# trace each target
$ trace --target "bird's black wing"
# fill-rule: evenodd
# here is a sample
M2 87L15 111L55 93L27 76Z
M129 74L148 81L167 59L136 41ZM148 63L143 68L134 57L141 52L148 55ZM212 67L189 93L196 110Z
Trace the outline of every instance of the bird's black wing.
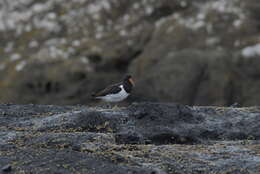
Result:
M109 86L103 90L92 95L94 97L100 97L105 96L109 94L115 94L121 91L122 89L118 86L122 85L120 84L121 83Z

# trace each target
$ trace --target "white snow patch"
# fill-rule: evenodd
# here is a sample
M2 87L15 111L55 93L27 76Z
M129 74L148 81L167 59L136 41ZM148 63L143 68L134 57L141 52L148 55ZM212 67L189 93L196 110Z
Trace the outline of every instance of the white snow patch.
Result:
M174 13L174 14L161 19L156 22L155 25L157 28L164 24L165 22L172 21L176 22L181 25L193 30L198 30L200 28L205 26L206 24L204 20L205 16L204 14L200 14L194 17L189 16L188 18L186 17L181 16L179 13Z
M180 18L177 20L179 24L180 24L186 27L187 28L194 30L196 30L204 26L205 26L205 22L202 20L192 17L188 18Z
M26 61L21 61L21 62L17 64L15 68L17 72L18 71L21 71L26 65L27 64Z
M101 4L104 9L109 10L111 9L111 7L108 1L106 0L104 1L102 1Z
M96 33L95 36L96 39L100 39L104 36L103 35L100 31L99 33Z
M126 36L127 34L126 30L120 30L119 34L121 35L119 36Z
M81 43L80 40L75 40L72 42L72 46L76 47L80 46Z
M58 23L53 20L56 20L56 14L52 12L48 13L45 13L52 9L54 4L57 3L61 2L61 0L44 1L43 3L36 3L31 6L27 6L33 1L31 0L17 0L15 1L8 1L8 3L0 4L4 6L0 10L0 31L3 31L14 30L16 34L18 36L22 33L31 31L33 27L39 28L41 29L43 28L51 31L55 30L56 32L58 28ZM33 21L33 25L29 25L30 21Z
M99 12L102 8L103 7L98 4L90 4L87 9L90 14L94 14Z
M234 21L233 23L234 27L238 27L242 24L244 19L245 19L245 13L243 12L243 8L239 7L236 3L238 1L234 0L228 0L230 1L224 0L219 0L217 1L211 1L201 4L203 3L198 3L197 7L199 12L196 16L184 16L178 13L176 13L168 17L162 19L156 22L156 27L158 27L162 25L167 19L171 19L175 21L175 22L192 30L197 30L203 27L205 27L208 32L211 33L213 28L212 24L211 23L206 21L206 16L213 10L217 11L219 13L227 13L234 14L238 17Z
M148 7L145 8L145 12L148 16L149 15L153 12L153 8L148 6Z
M34 18L33 22L36 27L40 29L44 29L48 31L52 31L56 32L60 31L60 26L54 21L47 18L40 20L36 18Z
M52 12L47 14L47 18L51 20L55 20L57 16L55 13Z
M15 53L11 55L10 60L13 61L19 60L21 57L21 55L17 53Z
M89 63L89 59L86 57L81 57L80 59L82 63L87 64Z
M50 46L52 47L49 47L49 51L50 57L54 59L57 58L62 58L67 59L69 56L69 54L64 51L63 50L58 48L54 46Z
M48 9L49 7L45 5L47 4L42 4L38 3L34 5L33 4L32 11L35 13L40 13Z
M250 46L246 47L242 49L242 54L243 56L248 58L256 56L260 56L260 43L252 46Z
M207 14L204 13L200 13L197 15L197 19L202 20L206 19L205 18L205 15Z
M33 40L34 41L30 41L29 46L29 48L34 48L39 46L39 43L37 41Z
M156 21L155 26L158 28L162 26L166 21L170 20L171 16L167 17L166 17L159 19L161 20ZM177 15L176 13L175 15Z
M205 24L205 22L201 20L198 20L200 21L195 21L197 22L193 23L193 25L192 29L196 29L195 30L200 28L204 26Z
M28 26L27 24L24 29L27 33L28 32L32 31L32 26L28 24Z
M238 19L233 22L233 26L238 27L240 27L243 22L241 21L243 20Z
M130 15L126 14L125 16L124 14L123 20L126 22L128 22L130 18Z

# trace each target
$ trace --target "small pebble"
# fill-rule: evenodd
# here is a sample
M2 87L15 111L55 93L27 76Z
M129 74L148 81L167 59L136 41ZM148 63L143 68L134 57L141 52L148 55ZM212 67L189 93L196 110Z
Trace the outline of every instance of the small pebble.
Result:
M235 103L229 106L235 108L240 107L240 104L236 102L237 103Z

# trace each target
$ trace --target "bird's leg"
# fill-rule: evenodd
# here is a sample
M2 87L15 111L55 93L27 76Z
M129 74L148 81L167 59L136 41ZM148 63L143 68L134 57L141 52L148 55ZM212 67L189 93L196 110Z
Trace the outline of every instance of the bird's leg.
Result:
M112 109L113 110L118 110L120 108L116 105L118 104L115 104Z

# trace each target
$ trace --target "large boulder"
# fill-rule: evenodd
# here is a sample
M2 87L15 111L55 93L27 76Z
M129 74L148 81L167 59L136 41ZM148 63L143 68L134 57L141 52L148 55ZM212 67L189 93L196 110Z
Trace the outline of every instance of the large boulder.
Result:
M140 100L169 101L173 101L191 105L230 105L237 102L243 105L256 105L260 99L257 92L259 88L257 74L260 73L257 59L260 54L258 50L259 46L257 38L259 32L258 27L257 16L254 11L258 6L251 1L241 5L240 1L196 1L184 11L174 13L156 22L155 29L152 37L142 53L134 60L129 69L137 78L138 82L136 92L136 96L141 96Z
M161 100L166 102L173 101L191 105L197 104L198 105L205 105L209 104L216 105L226 105L232 103L234 99L228 95L232 95L233 90L231 85L233 78L232 73L229 71L232 66L228 52L224 50L204 50L206 51L186 49L181 51L174 51L170 52L162 58L158 58L157 63L154 62L154 66L150 65L142 70L144 71L139 74L137 73L137 69L142 60L136 61L136 65L132 65L135 69L132 70L137 77L139 76L137 83L134 96L141 96L141 98L148 100Z

